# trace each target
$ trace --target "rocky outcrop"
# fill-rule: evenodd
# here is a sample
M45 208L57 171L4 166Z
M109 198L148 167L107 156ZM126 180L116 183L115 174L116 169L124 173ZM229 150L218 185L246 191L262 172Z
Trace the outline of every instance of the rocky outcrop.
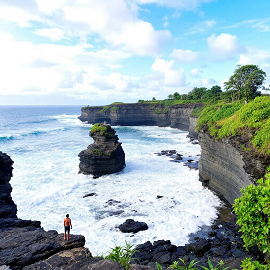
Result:
M164 104L144 103L136 103L132 104L116 104L103 107L99 106L91 107L83 107L81 110L81 116L78 118L82 121L92 124L106 121L112 125L135 126L141 125L166 127L169 126L173 128L177 128L186 131L190 131L193 137L197 137L195 130L196 123L195 125L196 118L192 118L192 125L193 129L191 130L190 124L190 120L191 114L194 108L204 106L201 104L195 104L191 103L187 104L180 104L166 107Z
M12 166L13 162L9 156L0 152L0 240L0 269L12 269L35 270L40 269L53 270L57 269L66 270L76 270L80 269L91 270L107 270L111 269L118 270L124 270L124 268L118 263L100 258L93 258L89 250L84 247L85 241L84 236L71 234L70 240L63 240L63 235L54 230L46 231L42 228L39 221L23 220L16 217L17 208L11 197L11 187L9 183L12 176Z
M92 174L96 176L118 172L118 171L122 170L125 165L125 154L123 150L120 142L118 142L118 138L114 129L113 130L109 124L96 124L90 131L90 137L94 138L94 143L88 146L86 150L81 151L79 154L80 159L79 168L81 173L88 174Z
M201 146L201 157L199 163L199 177L203 184L214 190L223 197L231 204L233 204L235 199L241 196L240 189L251 184L255 184L258 179L264 176L266 169L270 164L270 158L262 155L258 155L251 151L244 151L241 146L248 142L248 138L242 137L225 138L217 141L206 131L200 130L198 138Z
M13 201L11 197L11 193L12 189L10 184L9 182L12 176L12 166L13 162L9 156L1 152L0 153L0 204L0 218L6 217L16 218L17 208Z

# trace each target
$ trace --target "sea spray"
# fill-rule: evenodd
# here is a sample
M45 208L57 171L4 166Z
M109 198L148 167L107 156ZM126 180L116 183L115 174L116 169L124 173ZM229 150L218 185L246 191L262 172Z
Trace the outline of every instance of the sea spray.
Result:
M88 135L91 125L85 124L78 120L74 108L65 107L41 109L37 108L22 112L19 118L7 114L12 125L6 122L1 123L5 126L5 136L13 136L13 134L30 134L34 131L46 130L47 132L27 136L15 137L11 140L0 141L1 150L9 154L14 161L14 176L11 182L13 189L12 196L18 207L18 217L25 219L40 220L46 230L56 229L59 233L63 231L63 221L65 214L69 213L73 223L72 234L83 234L86 238L86 245L93 254L100 254L105 252L116 245L124 245L125 241L136 244L161 239L170 239L173 244L180 245L187 243L189 234L195 232L203 225L210 225L216 215L216 206L220 205L220 200L207 189L203 188L198 180L198 171L192 170L180 163L170 162L170 157L154 155L158 151L174 149L185 157L193 158L200 154L200 146L191 144L186 137L187 133L176 129L140 126L136 127L115 127L120 141L126 154L126 168L121 172L94 179L90 176L78 174L78 153L93 141ZM129 218L145 222L149 225L149 230L133 234L123 234L116 227ZM83 198L83 196L91 192L97 195ZM23 118L25 123L17 126L16 121L22 122ZM31 119L36 122L31 125ZM55 119L47 122L46 119Z

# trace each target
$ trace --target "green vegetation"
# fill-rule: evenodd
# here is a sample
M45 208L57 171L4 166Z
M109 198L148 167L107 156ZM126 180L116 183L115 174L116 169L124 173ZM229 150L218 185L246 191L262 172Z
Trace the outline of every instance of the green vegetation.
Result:
M221 260L215 267L211 262L209 258L208 259L208 267L201 266L202 269L205 270L224 270L228 269L228 267L224 268L224 262ZM238 269L233 269L236 270Z
M110 109L110 107L109 106L105 106L98 112L100 113L104 113Z
M111 111L118 111L119 107L115 106L111 108Z
M224 83L225 87L225 89L230 91L231 94L232 102L236 97L239 101L243 96L245 99L247 103L249 99L253 99L256 95L258 89L263 83L266 77L266 73L260 69L255 65L246 65L244 66L238 65L237 68L234 73L229 79L228 81Z
M179 258L179 261L174 261L172 265L171 265L166 269L171 270L175 269L180 270L199 270L199 268L195 267L199 262L194 259L188 264L181 258ZM199 265L200 269L206 270L224 270L228 269L228 267L224 268L224 263L221 259L220 263L219 261L215 267L211 262L209 258L208 259L208 267L203 266ZM158 270L159 269L162 269L160 265L157 263L156 262ZM238 269L233 269L236 270ZM161 268L158 268L159 267Z
M255 150L260 153L270 155L270 96L256 97L254 100L247 104L236 102L228 104L220 104L207 107L202 112L198 121L198 129L204 128L209 130L210 134L217 139L239 135L250 134L250 138Z
M130 265L129 264L132 257L135 253L136 251L136 247L133 247L135 246L130 244L126 242L125 241L126 245L125 247L117 246L115 248L111 249L111 252L103 258L105 259L109 259L115 261L119 263L126 269L130 269Z
M243 261L241 266L245 269L270 269L270 237L269 239L270 228L270 167L268 167L268 171L265 176L265 179L260 179L257 181L258 185L251 185L241 189L242 195L241 197L235 200L233 207L235 212L237 216L237 223L240 227L240 231L242 232L242 236L244 243L244 245L247 249L256 245L259 249L265 256L265 260L262 264L257 261L253 261L249 258L247 258Z
M181 258L178 259L180 260L182 265L181 264L180 266L178 261L174 261L174 262L171 266L170 265L168 269L172 269L185 270L200 270L194 266L200 262L197 261L196 263L196 259L193 260L187 265L185 261Z
M204 108L205 107L198 107L194 108L191 114L192 115L196 116L200 116Z
M95 124L94 124L90 131L92 133L100 132L99 133L101 134L99 135L103 135L105 134L106 136L107 128L107 127L102 124L98 123L97 123Z

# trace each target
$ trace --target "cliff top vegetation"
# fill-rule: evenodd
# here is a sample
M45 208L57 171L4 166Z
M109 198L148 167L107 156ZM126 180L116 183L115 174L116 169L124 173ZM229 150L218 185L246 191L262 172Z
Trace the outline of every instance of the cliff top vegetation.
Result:
M258 97L246 104L239 101L227 104L217 104L206 107L203 110L198 121L198 129L208 130L217 140L225 137L233 137L237 135L248 135L249 139L252 143L252 146L256 152L270 155L270 96L261 96L263 97ZM251 150L253 149L248 149L243 146L244 150Z

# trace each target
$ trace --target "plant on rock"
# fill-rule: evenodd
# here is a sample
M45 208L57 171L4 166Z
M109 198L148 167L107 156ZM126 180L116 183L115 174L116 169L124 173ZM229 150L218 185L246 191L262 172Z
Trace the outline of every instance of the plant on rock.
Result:
M252 261L249 259L244 260L242 265L243 269L270 269L270 236L269 238L270 230L270 167L268 167L268 173L266 173L265 178L260 179L256 182L259 184L255 186L253 185L248 186L245 188L241 189L242 195L241 197L235 200L233 207L238 219L237 223L240 227L240 231L242 232L242 236L244 243L244 245L247 249L256 245L257 245L260 251L264 253L265 257L265 264L260 264L256 261ZM267 264L268 268L264 268Z
M115 261L119 263L126 269L130 269L130 265L129 264L131 259L137 250L136 251L136 247L133 247L135 246L130 244L126 242L125 241L126 245L125 247L117 246L111 250L111 251L108 255L103 258L108 259Z
M180 266L178 261L174 261L172 265L171 266L170 265L168 269L173 270L171 269L186 270L200 270L194 266L200 262L197 261L196 263L196 259L192 260L187 266L187 263L181 258L179 258L179 262L180 261L182 265L181 264Z

